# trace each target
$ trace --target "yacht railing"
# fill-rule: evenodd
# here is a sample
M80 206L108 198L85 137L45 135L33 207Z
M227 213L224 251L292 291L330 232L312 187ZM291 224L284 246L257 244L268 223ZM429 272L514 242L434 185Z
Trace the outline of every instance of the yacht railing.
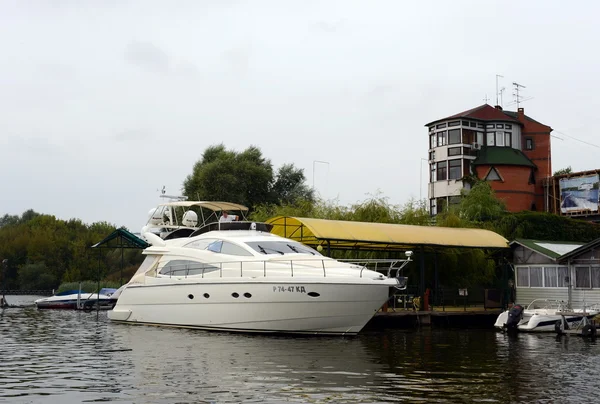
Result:
M327 277L328 271L334 269L359 270L359 277L362 278L365 269L371 269L380 273L385 269L387 277L391 277L395 272L395 277L399 279L400 271L410 260L371 259L367 260L342 260L314 259L305 260L293 259L287 260L239 261L230 261L210 263L191 263L171 265L167 264L158 270L158 275L173 277L180 277L199 276L203 278L208 274L218 272L219 277L223 277L223 271L227 272L229 276L239 271L239 276L260 274L264 277L277 275L273 272L281 273L289 270L291 277L301 275L314 275L318 274Z
M395 270L395 277L398 277L400 275L400 271L412 260L408 259L364 259L360 260L350 259L340 259L337 261L351 263L362 266L361 273L363 269L368 269L385 274L387 277L391 277Z

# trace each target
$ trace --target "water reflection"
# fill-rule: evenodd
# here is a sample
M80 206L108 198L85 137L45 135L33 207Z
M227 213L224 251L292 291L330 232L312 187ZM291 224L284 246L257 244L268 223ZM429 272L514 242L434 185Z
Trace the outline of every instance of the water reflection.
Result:
M547 399L559 402L595 400L593 388L600 375L600 369L596 364L600 350L595 343L575 337L556 338L552 335L506 335L492 331L447 329L397 330L370 332L354 338L325 337L311 338L264 336L204 332L191 330L114 324L108 321L105 312L42 311L30 307L19 309L8 309L0 313L3 361L0 370L0 401L21 402L63 401L72 402L107 400L119 402L383 402L462 402L466 401L525 402Z

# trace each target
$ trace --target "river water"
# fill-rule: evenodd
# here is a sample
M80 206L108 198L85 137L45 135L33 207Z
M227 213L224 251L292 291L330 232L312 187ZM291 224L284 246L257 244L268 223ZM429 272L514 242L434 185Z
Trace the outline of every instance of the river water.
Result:
M582 338L524 334L509 336L490 330L432 329L410 330L369 330L356 337L290 337L220 333L157 327L114 324L107 319L106 313L42 310L30 307L0 309L0 402L19 403L74 403L104 401L124 403L284 403L493 402L600 402L597 386L600 380L600 345ZM34 298L8 296L9 304L30 304Z

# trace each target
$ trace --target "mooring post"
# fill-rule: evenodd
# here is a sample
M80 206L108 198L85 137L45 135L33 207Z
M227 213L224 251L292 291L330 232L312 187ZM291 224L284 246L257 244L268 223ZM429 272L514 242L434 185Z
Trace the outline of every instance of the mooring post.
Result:
M420 300L419 309L422 310L425 299L425 257L424 248L422 245L420 248L420 275L419 294Z
M6 272L8 264L8 259L3 259L0 266L0 276L1 280L0 287L2 290L2 297L0 303L0 308L3 308L8 307L8 303L6 302L5 291L5 282Z

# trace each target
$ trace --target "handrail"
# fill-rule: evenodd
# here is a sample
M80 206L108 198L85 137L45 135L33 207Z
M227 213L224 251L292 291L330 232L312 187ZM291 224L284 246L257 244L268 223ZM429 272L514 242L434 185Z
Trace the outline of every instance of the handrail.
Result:
M358 276L362 278L364 274L364 270L370 270L367 265L375 265L375 271L380 273L378 263L387 264L385 273L388 278L394 277L398 278L402 269L410 260L391 259L341 260L333 260L326 258L319 260L311 259L303 259L246 261L242 260L217 262L194 262L190 261L187 263L163 266L158 270L157 275L173 277L182 276L186 278L190 276L200 275L204 279L207 273L219 271L219 277L222 278L225 271L234 271L239 265L239 276L243 278L245 269L247 275L249 271L260 271L262 268L262 276L266 278L268 274L267 266L271 266L271 271L276 270L281 271L287 268L290 272L291 277L297 276L300 271L316 271L322 269L322 276L327 278L327 269L343 269L351 271L360 269Z

